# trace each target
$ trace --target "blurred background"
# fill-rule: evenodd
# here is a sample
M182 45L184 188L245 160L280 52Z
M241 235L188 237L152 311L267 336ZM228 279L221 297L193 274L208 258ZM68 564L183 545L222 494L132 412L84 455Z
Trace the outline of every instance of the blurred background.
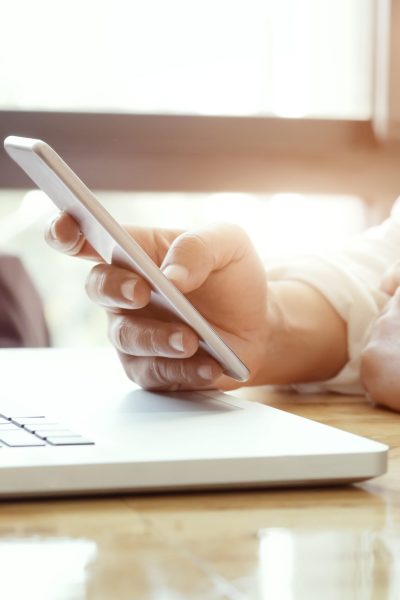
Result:
M266 263L278 256L328 250L386 217L400 190L400 87L395 75L400 72L400 2L393 0L148 0L84 1L16 0L3 7L0 46L0 137L19 135L45 138L65 159L121 222L164 227L196 227L214 220L236 222L248 230ZM0 251L20 255L41 294L54 346L105 345L106 329L104 314L86 299L83 286L90 264L54 253L43 243L43 230L55 209L1 150L0 155Z

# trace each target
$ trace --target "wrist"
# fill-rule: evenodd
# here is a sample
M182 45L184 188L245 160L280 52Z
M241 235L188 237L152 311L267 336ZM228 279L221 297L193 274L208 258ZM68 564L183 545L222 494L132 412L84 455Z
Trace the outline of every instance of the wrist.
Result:
M257 365L256 370L252 369L253 375L247 385L265 385L282 383L279 379L281 357L283 348L283 339L284 335L289 335L289 324L287 323L284 308L279 298L279 287L276 282L268 283L268 291L265 309L265 318L259 325L259 342L252 347L255 352Z
M256 377L264 383L277 384L291 384L304 382L323 381L336 375L347 361L347 329L344 321L321 293L311 286L300 281L282 280L269 283L268 291L267 314L265 337L264 366L261 377Z

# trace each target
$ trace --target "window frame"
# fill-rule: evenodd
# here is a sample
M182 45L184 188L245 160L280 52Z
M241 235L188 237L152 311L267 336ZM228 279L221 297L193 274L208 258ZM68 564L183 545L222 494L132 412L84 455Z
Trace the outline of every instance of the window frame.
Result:
M370 120L304 119L143 114L101 113L0 110L0 138L11 134L42 138L49 142L93 189L104 190L204 192L239 191L260 193L287 192L356 195L364 199L376 222L385 216L400 190L400 82L395 76L400 69L400 3L395 0L377 0L375 90L374 112ZM27 178L0 149L0 188L32 187Z
M53 146L90 186L96 189L143 191L243 191L256 192L297 191L301 193L348 193L367 197L372 194L395 195L400 188L399 148L378 143L372 121L268 118L264 117L205 117L201 116L52 112L0 111L0 136L4 138L9 134L43 138ZM3 150L0 156L0 181L3 188L28 187L29 179L11 162Z
M375 59L373 117L374 131L380 142L387 144L400 142L400 80L399 76L400 70L400 3L396 0L376 0L375 37Z

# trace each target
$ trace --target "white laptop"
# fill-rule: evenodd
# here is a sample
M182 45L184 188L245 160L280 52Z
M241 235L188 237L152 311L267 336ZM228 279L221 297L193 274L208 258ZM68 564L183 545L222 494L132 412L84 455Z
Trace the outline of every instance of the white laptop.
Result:
M70 350L0 350L0 497L10 497L157 491L180 489L260 487L333 484L363 480L382 474L386 471L388 449L385 445L263 405L213 391L204 392L160 394L143 391L127 379L112 349Z

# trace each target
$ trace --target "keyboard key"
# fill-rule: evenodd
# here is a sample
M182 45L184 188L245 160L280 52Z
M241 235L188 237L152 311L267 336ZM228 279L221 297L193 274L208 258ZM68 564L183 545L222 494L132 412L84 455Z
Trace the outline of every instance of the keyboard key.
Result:
M65 430L67 426L56 423L52 423L48 422L50 423L36 424L29 424L23 425L24 429L28 430L32 432L37 432L51 430Z
M49 437L81 437L79 434L67 429L62 430L62 429L55 430L37 431L36 430L36 435L42 439L46 439Z
M15 419L13 420L28 419L43 419L47 418L43 415L31 414L33 415L26 414L25 415L13 416L6 416L6 418ZM4 416L6 415L1 415Z
M37 424L42 424L46 422L44 417L12 417L13 422L23 426L25 425L32 424L39 425Z
M78 436L66 437L58 436L50 437L46 437L46 441L53 445L57 446L68 445L94 445L94 442L82 437L77 435Z
M46 446L48 443L57 446L91 445L95 443L85 438L78 433L55 421L42 415L28 413L20 416L7 416L0 413L0 443L12 447Z
M9 432L12 431L21 431L21 428L15 424L8 422L9 423L5 424L0 423L0 432L3 431Z
M46 444L44 441L29 433L25 431L20 430L10 432L0 431L0 442L2 442L8 446L13 447L45 446Z

